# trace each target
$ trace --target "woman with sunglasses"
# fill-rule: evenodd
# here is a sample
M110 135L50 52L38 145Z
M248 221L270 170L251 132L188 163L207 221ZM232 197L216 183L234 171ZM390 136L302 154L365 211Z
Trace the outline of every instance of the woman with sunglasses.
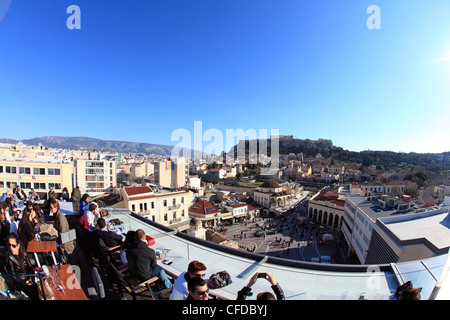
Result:
M11 232L7 237L6 242L8 249L6 253L5 269L10 274L15 275L12 278L17 292L23 291L31 300L38 300L39 298L36 284L33 280L33 276L26 276L34 273L33 267L28 257L27 253L19 241L17 235Z

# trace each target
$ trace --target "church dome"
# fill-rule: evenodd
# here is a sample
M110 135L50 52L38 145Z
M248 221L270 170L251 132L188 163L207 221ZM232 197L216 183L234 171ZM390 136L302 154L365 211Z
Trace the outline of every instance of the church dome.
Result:
M280 188L281 186L276 181L272 180L268 181L267 181L263 183L260 187L261 188L271 188L269 189Z

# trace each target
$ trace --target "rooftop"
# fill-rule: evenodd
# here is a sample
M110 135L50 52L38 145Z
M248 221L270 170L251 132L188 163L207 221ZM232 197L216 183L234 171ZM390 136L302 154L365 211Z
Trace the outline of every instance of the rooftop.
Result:
M441 275L446 270L447 254L424 260L374 266L322 264L318 263L293 261L287 259L271 257L222 246L181 233L155 223L123 209L112 209L108 212L115 218L120 219L128 230L142 229L156 240L155 248L170 249L170 259L174 262L169 266L157 262L170 274L178 275L186 270L190 261L195 260L204 262L207 267L205 279L214 273L225 269L231 275L233 283L220 289L210 290L211 295L215 295L221 299L229 299L234 300L238 291L248 283L248 279L256 272L267 272L272 274L283 289L287 300L356 300L362 297L366 299L390 299L398 286L406 281L411 280L415 287L422 287L422 299L428 299ZM449 299L448 276L437 299ZM254 292L267 291L267 286L263 283L257 282L254 286ZM255 299L254 295L248 299Z

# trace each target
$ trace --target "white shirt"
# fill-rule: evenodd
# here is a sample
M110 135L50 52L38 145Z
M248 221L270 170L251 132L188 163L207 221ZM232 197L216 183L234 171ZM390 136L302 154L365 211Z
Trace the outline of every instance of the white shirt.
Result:
M171 295L170 296L170 300L185 300L188 296L189 292L188 291L187 281L185 277L186 272L182 272L178 277L173 286Z
M97 220L101 217L97 214L94 214L94 213L90 211L86 211L85 214L87 217L88 223L91 229L95 229L97 222Z

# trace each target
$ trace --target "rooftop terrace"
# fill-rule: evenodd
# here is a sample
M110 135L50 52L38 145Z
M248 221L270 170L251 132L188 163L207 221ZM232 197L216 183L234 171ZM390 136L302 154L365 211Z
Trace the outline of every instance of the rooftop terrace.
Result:
M123 221L123 226L130 230L142 229L156 241L153 249L171 249L167 257L174 262L170 265L164 265L158 260L158 264L170 274L176 277L182 272L186 271L189 262L193 260L202 261L207 267L205 279L215 272L226 270L231 275L233 283L223 288L211 290L211 295L224 300L235 300L239 290L248 283L248 279L256 272L267 272L273 275L283 289L287 300L356 300L361 298L368 299L387 300L391 298L399 285L409 280L413 281L414 287L422 287L422 299L450 299L449 279L445 277L441 291L433 291L440 277L445 275L449 267L447 263L448 254L443 255L424 260L392 264L370 266L366 265L342 265L295 261L287 259L266 256L226 247L193 237L184 233L178 232L148 220L127 210L108 208L110 215ZM268 291L267 284L257 282L253 288L254 292ZM254 295L248 299L256 299Z

